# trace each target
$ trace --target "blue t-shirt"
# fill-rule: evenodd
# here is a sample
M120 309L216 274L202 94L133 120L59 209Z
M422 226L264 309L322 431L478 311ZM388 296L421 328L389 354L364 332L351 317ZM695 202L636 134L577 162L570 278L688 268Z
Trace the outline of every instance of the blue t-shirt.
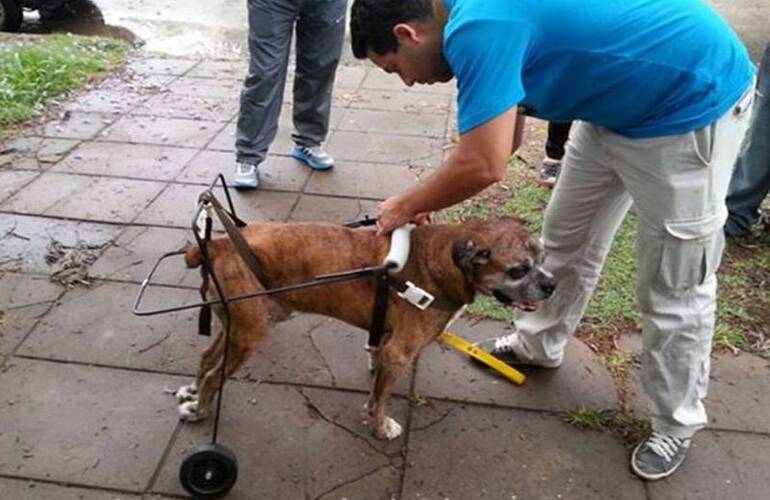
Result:
M700 0L444 0L450 14L444 32L444 55L457 78L459 130L461 134L487 122L519 104L527 114L551 121L584 120L632 138L672 135L699 129L716 120L738 99L753 78L754 68L744 46L730 27L713 9Z

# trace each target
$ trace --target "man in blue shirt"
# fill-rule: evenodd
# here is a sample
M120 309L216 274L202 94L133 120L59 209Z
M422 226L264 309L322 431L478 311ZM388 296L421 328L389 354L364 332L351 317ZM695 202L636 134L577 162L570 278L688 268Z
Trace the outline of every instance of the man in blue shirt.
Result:
M643 384L651 404L652 434L634 449L630 462L635 473L649 481L667 477L682 463L693 435L708 422L703 402L707 386L716 297L716 272L724 245L725 197L733 165L748 125L754 69L742 44L726 23L701 0L435 0L355 0L351 13L352 49L357 58L368 58L388 73L397 73L407 86L457 80L460 142L446 163L422 183L381 203L378 224L383 234L411 220L422 221L428 213L464 200L505 177L507 160L519 145L526 114L551 121L578 121L568 143L563 172L544 215L543 238L547 257L544 265L560 282L554 295L535 312L521 314L514 334L484 341L479 345L510 362L556 368L592 294L615 231L633 202L638 219L638 296L643 322Z

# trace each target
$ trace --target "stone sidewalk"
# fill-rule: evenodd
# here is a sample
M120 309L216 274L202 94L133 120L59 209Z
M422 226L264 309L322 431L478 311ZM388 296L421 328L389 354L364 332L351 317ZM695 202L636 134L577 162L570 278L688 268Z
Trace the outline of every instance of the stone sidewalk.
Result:
M188 382L209 339L196 336L196 310L139 319L129 313L140 281L159 254L179 247L185 239L197 196L219 171L229 175L233 160L233 134L243 64L223 61L142 58L130 63L129 71L63 103L50 120L30 126L0 147L0 363L0 498L16 500L167 499L185 497L176 477L184 453L210 437L210 424L181 424L167 390ZM765 388L770 372L768 362L747 355L715 357L709 406L713 426L698 435L688 460L672 479L648 485L636 479L628 470L628 450L614 435L580 430L561 421L563 412L582 407L613 409L618 402L611 376L582 342L571 342L565 365L557 371L530 370L527 384L519 388L472 366L458 354L436 344L428 348L399 387L389 412L405 426L404 436L390 443L372 439L361 411L369 385L363 348L365 333L319 316L299 315L280 325L226 390L219 441L233 449L240 461L240 479L228 498L237 499L589 499L765 499L770 486L770 396ZM453 89L447 86L405 91L398 79L360 64L346 64L338 72L329 149L339 161L333 172L315 173L289 158L291 111L287 103L259 192L234 194L240 215L252 221L348 221L375 212L377 201L418 181L439 165L452 135ZM154 308L196 301L196 277L172 261L158 277L163 284L146 299ZM453 329L471 340L502 332L504 324L463 320ZM631 338L628 350L640 348Z

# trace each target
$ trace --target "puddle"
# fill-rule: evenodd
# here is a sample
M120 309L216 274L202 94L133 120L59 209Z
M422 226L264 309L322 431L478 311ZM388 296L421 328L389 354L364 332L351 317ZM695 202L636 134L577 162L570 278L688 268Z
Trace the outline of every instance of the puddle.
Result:
M20 32L35 33L68 32L77 34L110 36L142 44L147 51L163 53L175 56L226 59L240 59L247 56L247 24L245 0L219 0L213 3L208 0L190 0L183 2L140 0L72 0L67 3L66 15L52 19L43 18L36 12L26 12Z

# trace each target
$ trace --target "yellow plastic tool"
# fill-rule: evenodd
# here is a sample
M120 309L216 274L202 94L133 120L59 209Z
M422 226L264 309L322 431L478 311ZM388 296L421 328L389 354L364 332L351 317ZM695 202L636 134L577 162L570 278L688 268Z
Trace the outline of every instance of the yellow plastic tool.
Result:
M460 351L469 355L492 368L514 383L521 386L526 380L526 376L520 372L492 355L468 342L462 338L445 330L438 339Z

